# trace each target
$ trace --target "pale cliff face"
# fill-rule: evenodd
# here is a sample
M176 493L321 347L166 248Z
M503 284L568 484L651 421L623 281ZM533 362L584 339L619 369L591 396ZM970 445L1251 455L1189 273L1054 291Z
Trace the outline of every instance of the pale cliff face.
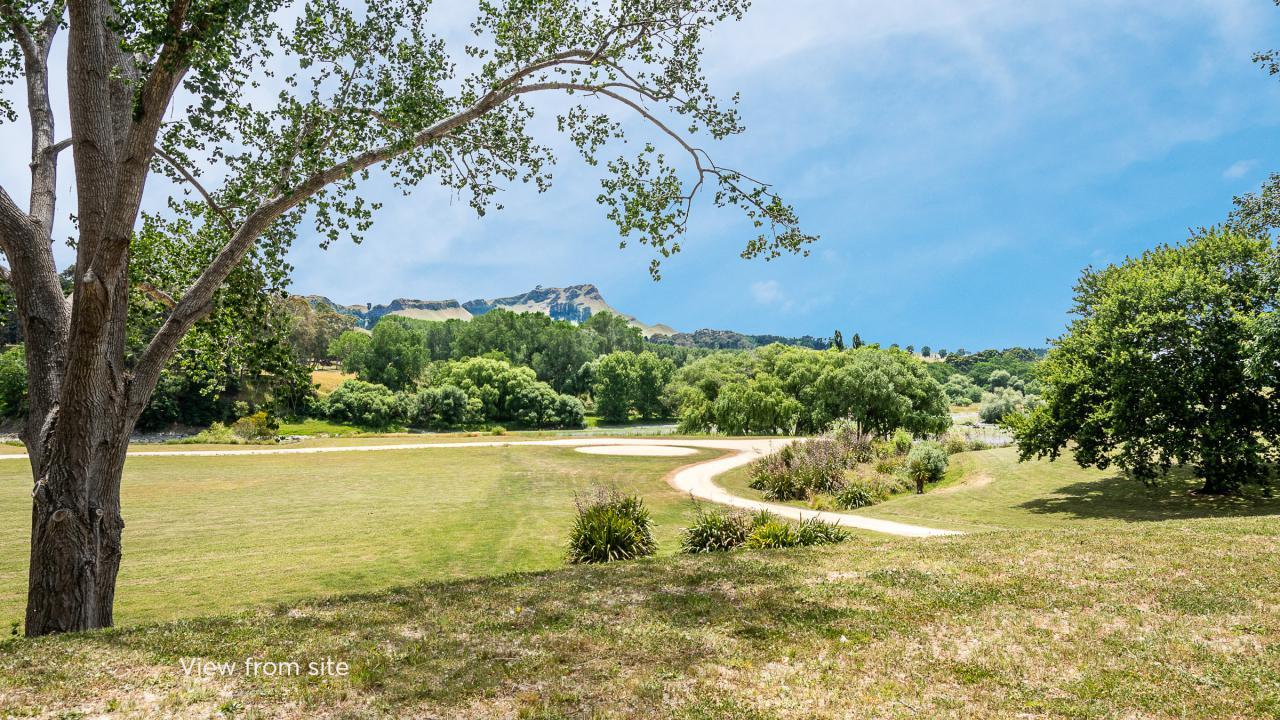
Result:
M677 331L665 325L648 325L614 309L605 301L597 287L591 283L560 288L544 288L540 286L523 294L491 299L476 299L461 303L455 300L421 300L401 298L386 304L341 306L320 296L311 296L307 298L313 305L324 304L357 318L361 327L370 328L383 316L390 314L428 320L468 319L499 308L519 313L536 312L548 315L554 319L580 323L599 312L610 312L626 317L648 337L656 335L671 335Z

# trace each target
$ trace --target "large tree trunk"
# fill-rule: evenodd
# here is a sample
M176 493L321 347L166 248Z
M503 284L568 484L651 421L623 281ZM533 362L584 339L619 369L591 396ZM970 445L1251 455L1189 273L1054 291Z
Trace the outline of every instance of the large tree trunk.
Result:
M86 329L70 343L73 350L80 339L80 351L69 355L61 381L61 392L38 432L29 426L25 444L30 448L35 477L26 630L28 637L112 626L115 584L121 558L123 522L120 503L120 487L125 456L137 409L130 401L129 376L123 371L125 322L128 304L127 261L125 266L108 280L77 283L78 302L72 313L72 326L82 322Z
M36 475L33 503L28 599L25 628L28 637L112 626L115 584L121 558L123 522L120 503L121 478L131 427L127 406L109 388L116 383L104 382L90 387L56 418L57 430L51 433L38 465L32 465ZM77 406L89 409L88 414L71 409Z
M65 457L54 455L50 460L45 483L38 489L33 505L28 600L26 615L26 635L31 636L112 626L115 583L121 557L123 523L118 494L110 489L119 487L119 465L105 457L85 468L72 468ZM51 488L77 485L84 493L57 492Z

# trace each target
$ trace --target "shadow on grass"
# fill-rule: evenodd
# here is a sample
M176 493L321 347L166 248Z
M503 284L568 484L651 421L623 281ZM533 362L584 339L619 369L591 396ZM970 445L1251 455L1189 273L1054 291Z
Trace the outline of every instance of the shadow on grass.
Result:
M339 596L267 610L70 636L0 644L0 672L13 675L7 683L54 695L72 691L79 679L62 671L87 662L107 649L124 665L135 664L153 675L159 693L180 693L184 657L243 663L244 659L303 660L331 657L351 664L350 680L238 676L226 680L245 704L291 700L324 705L343 702L352 692L378 704L458 709L491 697L532 695L561 709L643 708L651 701L643 683L634 687L618 681L627 676L689 677L704 665L723 663L731 656L758 666L776 657L776 644L864 642L902 630L886 604L907 603L914 618L945 609L967 611L992 600L959 578L931 578L917 594L891 600L891 583L875 575L857 583L805 584L806 566L836 548L689 557L680 562L650 561L407 586L376 593Z
M1206 496L1195 493L1203 484L1184 469L1176 469L1168 476L1149 486L1135 479L1119 474L1100 480L1069 484L1059 488L1051 495L1024 502L1019 506L1035 513L1067 515L1079 519L1104 519L1137 522L1233 517L1247 517L1280 514L1280 498L1264 496L1256 490L1239 497Z

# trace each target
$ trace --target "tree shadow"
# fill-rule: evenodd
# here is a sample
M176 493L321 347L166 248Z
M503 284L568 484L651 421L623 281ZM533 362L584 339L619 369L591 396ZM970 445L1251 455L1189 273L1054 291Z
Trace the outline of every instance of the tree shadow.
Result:
M1051 495L1022 503L1020 507L1035 513L1065 515L1077 519L1102 519L1138 522L1234 517L1247 517L1280 514L1280 497L1267 497L1255 488L1240 496L1207 496L1195 492L1203 485L1185 469L1177 469L1151 486L1121 473L1100 480L1074 483L1060 487Z

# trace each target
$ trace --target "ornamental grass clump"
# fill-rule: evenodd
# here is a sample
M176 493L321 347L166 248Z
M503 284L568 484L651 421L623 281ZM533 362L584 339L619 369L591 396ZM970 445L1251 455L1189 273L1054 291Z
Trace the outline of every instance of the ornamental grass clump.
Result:
M776 549L838 543L843 542L851 536L849 532L837 526L822 522L815 518L806 519L794 525L767 513L759 513L753 518L754 524L744 543L745 547L752 549Z
M842 509L855 509L880 503L892 496L910 490L912 486L906 478L899 474L889 474L877 472L852 474L847 477L845 486L834 495L835 502Z
M850 532L836 525L823 522L814 517L800 522L795 530L799 546L806 546L841 543L850 538Z
M727 551L742 545L751 531L752 518L749 514L721 509L705 510L699 505L692 525L683 531L681 543L681 553L694 554Z
M755 526L745 542L745 547L752 549L777 549L795 547L799 545L799 534L791 525L780 519L772 518Z
M847 530L811 518L794 525L765 510L749 514L740 511L716 510L705 511L700 507L693 525L685 529L682 539L681 553L694 554L726 551L741 547L760 549L787 548L843 542L851 536Z
M750 487L761 491L767 499L782 500L791 500L804 498L813 493L836 491L843 486L845 471L853 466L846 449L841 443L831 437L821 437L810 440L799 441L753 463L751 470L752 478Z
M837 443L844 455L847 462L851 465L869 462L875 457L874 438L869 434L861 431L857 423L849 419L835 420L828 428L825 435Z
M639 497L623 494L611 489L597 488L588 498L576 498L577 517L570 533L568 561L574 564L593 564L627 560L654 555L657 546L652 531L653 523L649 512Z

